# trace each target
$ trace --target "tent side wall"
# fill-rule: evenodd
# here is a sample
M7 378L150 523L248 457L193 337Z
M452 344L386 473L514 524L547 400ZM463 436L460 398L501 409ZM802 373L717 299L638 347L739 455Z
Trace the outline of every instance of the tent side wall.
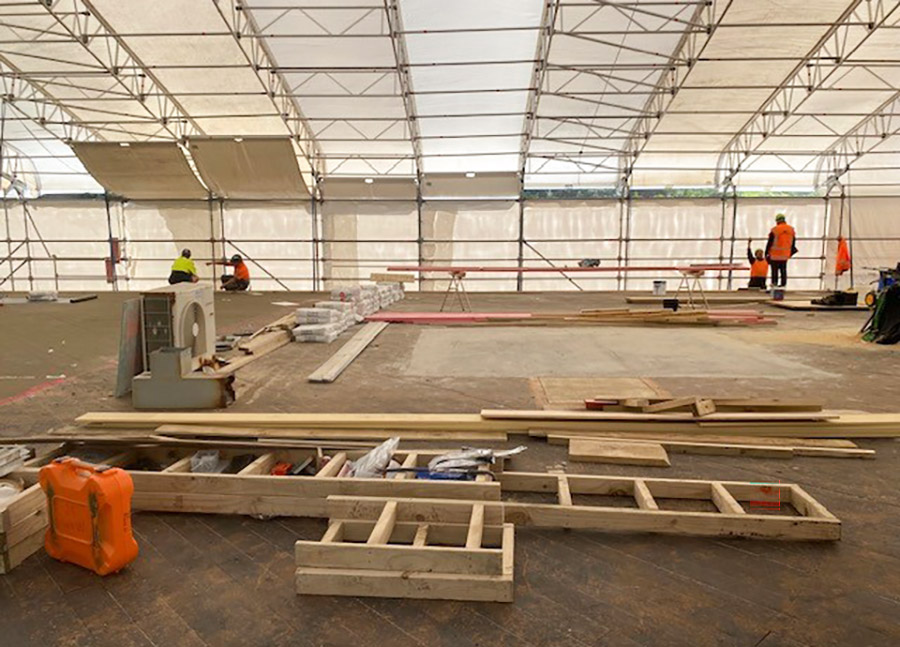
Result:
M202 278L211 278L222 272L221 259L239 253L249 260L255 290L322 290L339 283L356 282L396 264L435 264L517 266L535 267L573 264L584 258L597 258L605 266L744 262L747 239L762 248L775 213L784 212L797 231L799 253L790 266L792 289L832 288L835 237L849 234L849 211L840 219L839 198L746 198L634 199L550 200L327 200L317 204L307 201L188 201L147 202L49 198L22 202L7 199L0 220L0 291L51 289L58 283L60 291L143 290L165 282L171 262L183 247L191 248ZM852 199L855 281L860 286L873 279L875 272L864 268L896 264L900 230L900 197ZM578 289L591 290L650 290L653 280L665 278L674 289L678 274L650 272L584 274L568 278L557 273L524 274L520 286L514 273L470 274L468 288L472 291L545 291ZM747 272L709 274L704 280L707 289L736 289L747 281ZM447 285L445 277L429 273L408 289L441 290ZM106 266L113 240L118 241L121 259L108 281Z

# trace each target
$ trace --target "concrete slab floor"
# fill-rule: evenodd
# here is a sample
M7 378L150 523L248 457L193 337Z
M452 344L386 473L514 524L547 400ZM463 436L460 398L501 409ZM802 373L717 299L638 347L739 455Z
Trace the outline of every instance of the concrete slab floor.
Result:
M511 327L485 328L474 333L472 328L427 328L420 333L407 363L397 366L408 376L487 377L586 376L716 377L745 378L766 375L771 379L790 380L837 377L832 374L804 364L798 355L766 349L716 328L600 327L543 328Z
M900 443L891 440L862 442L879 452L875 461L812 459L783 460L674 455L669 469L566 463L565 448L515 437L529 447L515 468L541 471L561 465L571 472L798 482L844 522L843 540L829 544L517 530L516 601L509 605L296 597L292 591L293 541L319 538L325 526L321 520L283 519L264 521L238 517L138 513L133 522L142 555L120 575L102 578L38 554L0 581L0 645L176 645L483 646L669 646L812 647L858 645L893 647L900 643L900 489ZM521 353L536 352L549 356L583 334L603 341L619 360L598 363L597 377L634 369L676 395L818 397L834 408L898 411L897 348L873 347L853 339L867 313L786 313L777 327L745 329L666 329L648 342L645 328L552 330L551 342L527 328L502 331ZM490 328L442 329L391 324L333 385L308 384L305 376L334 353L352 332L330 345L292 344L239 371L235 411L477 411L484 407L534 407L526 379L482 368L511 352L481 339ZM129 401L112 399L120 301L133 295L118 292L84 304L0 307L0 375L18 377L0 381L0 434L43 433L88 410L128 410ZM476 310L558 311L623 305L622 295L586 293L474 294ZM219 332L256 328L287 312L271 302L285 300L311 305L323 294L218 295ZM448 332L478 353L461 361L468 374L413 375L401 368L416 364L417 345L444 338ZM707 338L714 355L692 365L699 376L676 375L664 360L666 345L678 356ZM412 295L396 309L436 311L441 294ZM28 390L63 372L67 377L29 395ZM738 377L721 373L730 360ZM549 360L534 368L559 370Z

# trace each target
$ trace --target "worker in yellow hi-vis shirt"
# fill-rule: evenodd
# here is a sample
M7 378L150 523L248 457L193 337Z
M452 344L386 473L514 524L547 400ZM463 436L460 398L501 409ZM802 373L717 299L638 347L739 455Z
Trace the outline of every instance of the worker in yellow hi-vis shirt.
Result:
M196 267L193 260L191 260L191 251L188 249L183 249L180 257L173 262L170 275L168 281L170 285L185 282L195 282L199 281Z

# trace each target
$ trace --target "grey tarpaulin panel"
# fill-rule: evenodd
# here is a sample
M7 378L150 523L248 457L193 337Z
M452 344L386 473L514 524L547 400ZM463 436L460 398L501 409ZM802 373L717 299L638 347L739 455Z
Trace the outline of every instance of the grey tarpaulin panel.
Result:
M134 199L203 199L208 197L208 193L192 171L183 153L175 142L131 142L128 146L107 142L76 142L71 145L77 156L97 182L111 193Z
M255 138L242 138L239 142L234 138L203 138L190 140L189 149L203 180L216 196L233 199L277 199L308 198L309 194L301 175L293 146L288 138Z

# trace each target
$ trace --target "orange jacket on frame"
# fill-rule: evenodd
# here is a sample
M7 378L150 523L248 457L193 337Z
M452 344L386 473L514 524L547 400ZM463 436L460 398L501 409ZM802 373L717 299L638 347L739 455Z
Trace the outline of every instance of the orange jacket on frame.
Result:
M847 242L843 237L838 237L838 245L836 258L835 273L838 276L851 269L851 259L849 249Z

